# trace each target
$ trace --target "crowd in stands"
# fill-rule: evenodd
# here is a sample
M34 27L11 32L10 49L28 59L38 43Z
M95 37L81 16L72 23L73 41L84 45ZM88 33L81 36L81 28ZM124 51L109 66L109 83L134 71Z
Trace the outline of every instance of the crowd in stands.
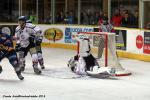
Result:
M112 17L111 22L114 26L119 27L127 27L134 28L138 28L138 22L139 20L138 15L138 11L135 11L134 14L130 13L131 12L127 10L123 10L121 13L119 9L116 9Z
M112 12L111 19L109 19L110 23L111 23L116 27L125 27L134 28L138 28L138 22L139 20L138 11L135 11L133 15L129 10L126 10L126 9L121 12L119 9L116 9ZM80 20L80 24L85 25L97 25L101 23L103 17L108 17L107 14L107 13L100 11L102 12L93 12L85 11L81 13ZM66 13L61 12L57 13L56 17L55 22L59 24L77 24L77 18L73 12L71 10L70 12L66 12ZM50 24L50 21L46 21L45 19L45 23L49 22Z

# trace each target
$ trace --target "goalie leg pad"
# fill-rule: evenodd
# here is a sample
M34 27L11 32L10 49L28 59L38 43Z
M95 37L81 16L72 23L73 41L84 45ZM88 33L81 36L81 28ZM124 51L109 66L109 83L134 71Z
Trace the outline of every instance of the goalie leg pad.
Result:
M71 70L72 71L77 74L82 75L86 75L85 69L86 70L85 66L85 62L82 57L81 58L80 56L78 61L73 58L75 57L72 57L68 62L68 66Z
M70 70L74 72L74 69L76 65L75 66L75 62L74 58L71 58L68 62L68 67L72 69Z

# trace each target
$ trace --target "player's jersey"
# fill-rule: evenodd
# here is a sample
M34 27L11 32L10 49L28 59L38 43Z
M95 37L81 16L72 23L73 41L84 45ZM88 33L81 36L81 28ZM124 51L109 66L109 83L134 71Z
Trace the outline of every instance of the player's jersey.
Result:
M12 37L7 34L3 33L0 32L0 45L2 45L6 47L7 46L8 47L12 47L13 49L13 43L11 38Z
M26 24L23 30L22 28L21 30L20 26L17 27L15 33L15 38L17 39L17 43L20 43L20 46L23 47L27 47L30 43L29 39L32 37L36 37L36 31L38 31L34 28L37 27L31 24L27 23Z
M110 24L106 24L108 25L101 24L99 30L101 32L114 32L113 26Z
M90 49L90 44L89 40L85 38L81 39L78 37L73 38L78 41L80 44L79 55L83 57L85 57L89 55L90 53L91 47Z
M38 40L36 41L41 40L43 39L42 29L41 31L40 27L36 26L35 25L31 23L26 23L29 25L34 26L35 33L36 35L36 39L34 40Z

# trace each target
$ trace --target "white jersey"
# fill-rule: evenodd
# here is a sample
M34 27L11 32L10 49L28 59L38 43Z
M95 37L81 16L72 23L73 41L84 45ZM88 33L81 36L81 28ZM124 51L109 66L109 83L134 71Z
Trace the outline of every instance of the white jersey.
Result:
M90 44L89 40L85 38L81 39L80 37L76 36L74 39L78 41L80 43L79 46L80 47L79 50L79 55L82 57L87 57L90 53L91 47L90 49Z
M36 40L42 40L43 38L43 36L42 31L40 27L36 26L35 25L31 23L27 23L28 25L33 26L35 31L36 37L35 41Z
M27 23L26 24L23 30L22 30L20 26L17 27L15 31L15 38L17 39L17 43L20 43L21 47L27 47L30 43L29 38L33 36L37 37L36 36L36 31L38 30L36 30L34 25Z
M112 32L113 28L114 27L110 24L106 24L108 25L101 24L100 27L100 32Z

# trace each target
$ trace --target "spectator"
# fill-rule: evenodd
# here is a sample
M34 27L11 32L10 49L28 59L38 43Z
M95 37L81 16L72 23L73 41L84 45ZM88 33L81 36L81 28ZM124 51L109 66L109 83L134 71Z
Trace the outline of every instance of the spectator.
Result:
M113 16L111 21L114 26L119 26L117 27L121 26L121 22L123 17L120 15L120 10L118 9L116 9L115 12L114 16Z
M89 23L90 25L94 25L95 23L95 18L96 14L95 16L93 11L93 14L91 11L89 14Z
M124 27L131 27L131 20L128 13L127 12L122 20L122 22L121 26Z
M150 30L150 22L148 22L145 26L144 28L148 30Z
M132 20L133 26L134 28L138 28L139 22L139 14L137 10L134 15Z
M56 23L64 23L64 17L65 19L64 14L63 12L59 12L58 14L57 12L56 19Z
M100 15L99 14L97 11L95 14L95 24L98 24Z
M74 17L72 12L67 12L64 20L66 24L73 24L74 22Z
M85 25L89 24L89 20L88 15L85 11L83 14L83 24Z
M45 22L45 24L51 24L51 16L46 16L48 17L44 20Z
M124 9L122 13L121 11L121 15L124 17L126 13L129 13L129 11L125 9Z

